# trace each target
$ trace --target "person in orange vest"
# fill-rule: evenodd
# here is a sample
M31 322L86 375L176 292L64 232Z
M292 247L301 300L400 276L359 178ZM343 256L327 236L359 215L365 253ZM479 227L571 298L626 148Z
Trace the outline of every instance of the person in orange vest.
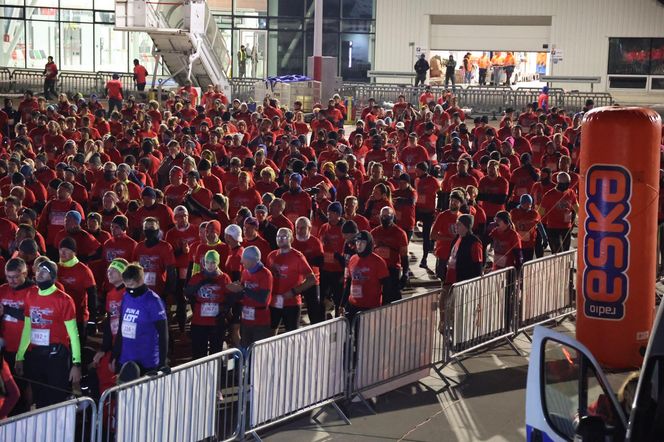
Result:
M478 59L479 77L479 85L486 85L486 77L488 69L490 65L490 60L486 52L483 52L481 57Z
M490 63L493 68L493 83L496 87L500 84L500 80L503 63L504 58L500 52L496 52L491 59Z
M510 87L511 83L511 78L514 72L516 64L515 58L512 52L508 52L504 59L503 64L506 75L506 80L505 85Z

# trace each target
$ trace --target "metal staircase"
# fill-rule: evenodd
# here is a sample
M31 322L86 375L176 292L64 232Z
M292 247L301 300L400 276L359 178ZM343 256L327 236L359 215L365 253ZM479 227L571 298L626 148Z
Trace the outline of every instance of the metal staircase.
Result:
M116 0L116 20L115 29L123 31L148 33L155 44L154 56L167 67L173 79L182 85L187 79L194 85L204 89L211 84L218 84L229 97L231 90L227 75L232 58L205 0Z

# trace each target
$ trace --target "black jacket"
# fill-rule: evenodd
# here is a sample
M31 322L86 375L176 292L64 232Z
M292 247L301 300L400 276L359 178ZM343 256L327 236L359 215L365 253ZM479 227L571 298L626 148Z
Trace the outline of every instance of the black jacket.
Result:
M421 75L422 74L426 74L430 67L428 62L425 59L421 58L416 62L414 66L415 72Z

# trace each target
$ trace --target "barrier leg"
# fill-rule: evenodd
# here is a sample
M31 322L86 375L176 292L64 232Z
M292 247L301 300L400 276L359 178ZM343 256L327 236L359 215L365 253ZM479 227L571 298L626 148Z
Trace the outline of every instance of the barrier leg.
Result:
M333 403L329 404L332 408L334 408L340 418L348 425L352 424L351 423L349 419L346 415L336 403L337 402L331 402ZM324 407L322 407L312 416L312 420L317 421L318 416L324 411Z

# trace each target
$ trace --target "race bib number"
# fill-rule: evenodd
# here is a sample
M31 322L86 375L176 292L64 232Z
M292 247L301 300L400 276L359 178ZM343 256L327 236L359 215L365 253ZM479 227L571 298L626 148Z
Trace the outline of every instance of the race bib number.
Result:
M201 317L216 317L219 313L219 304L215 303L202 303L201 308Z
M353 298L362 298L363 296L362 286L358 285L351 285L351 288L350 293Z
M56 213L51 213L50 220L51 224L54 225L60 226L64 226L65 222L65 213L61 212L54 212Z
M50 343L50 329L31 329L31 344L38 346L48 346Z
M530 241L531 237L530 231L521 231L519 232L518 232L520 236L522 241Z
M242 319L248 321L254 321L255 319L255 309L256 308L244 306L242 310Z
M324 263L327 264L331 264L335 263L334 253L330 252L325 252L324 255Z
M284 297L281 295L277 295L275 298L275 303L274 307L280 309L282 309L284 305Z
M111 318L110 322L110 326L112 334L113 335L117 335L119 324L119 318Z
M144 281L146 285L151 286L155 286L156 284L156 272L145 272L144 277Z
M495 264L496 266L500 267L504 267L506 266L507 258L505 255L495 255L495 260L494 258Z
M132 339L136 339L136 333L137 323L123 322L122 327L122 336L123 338Z

